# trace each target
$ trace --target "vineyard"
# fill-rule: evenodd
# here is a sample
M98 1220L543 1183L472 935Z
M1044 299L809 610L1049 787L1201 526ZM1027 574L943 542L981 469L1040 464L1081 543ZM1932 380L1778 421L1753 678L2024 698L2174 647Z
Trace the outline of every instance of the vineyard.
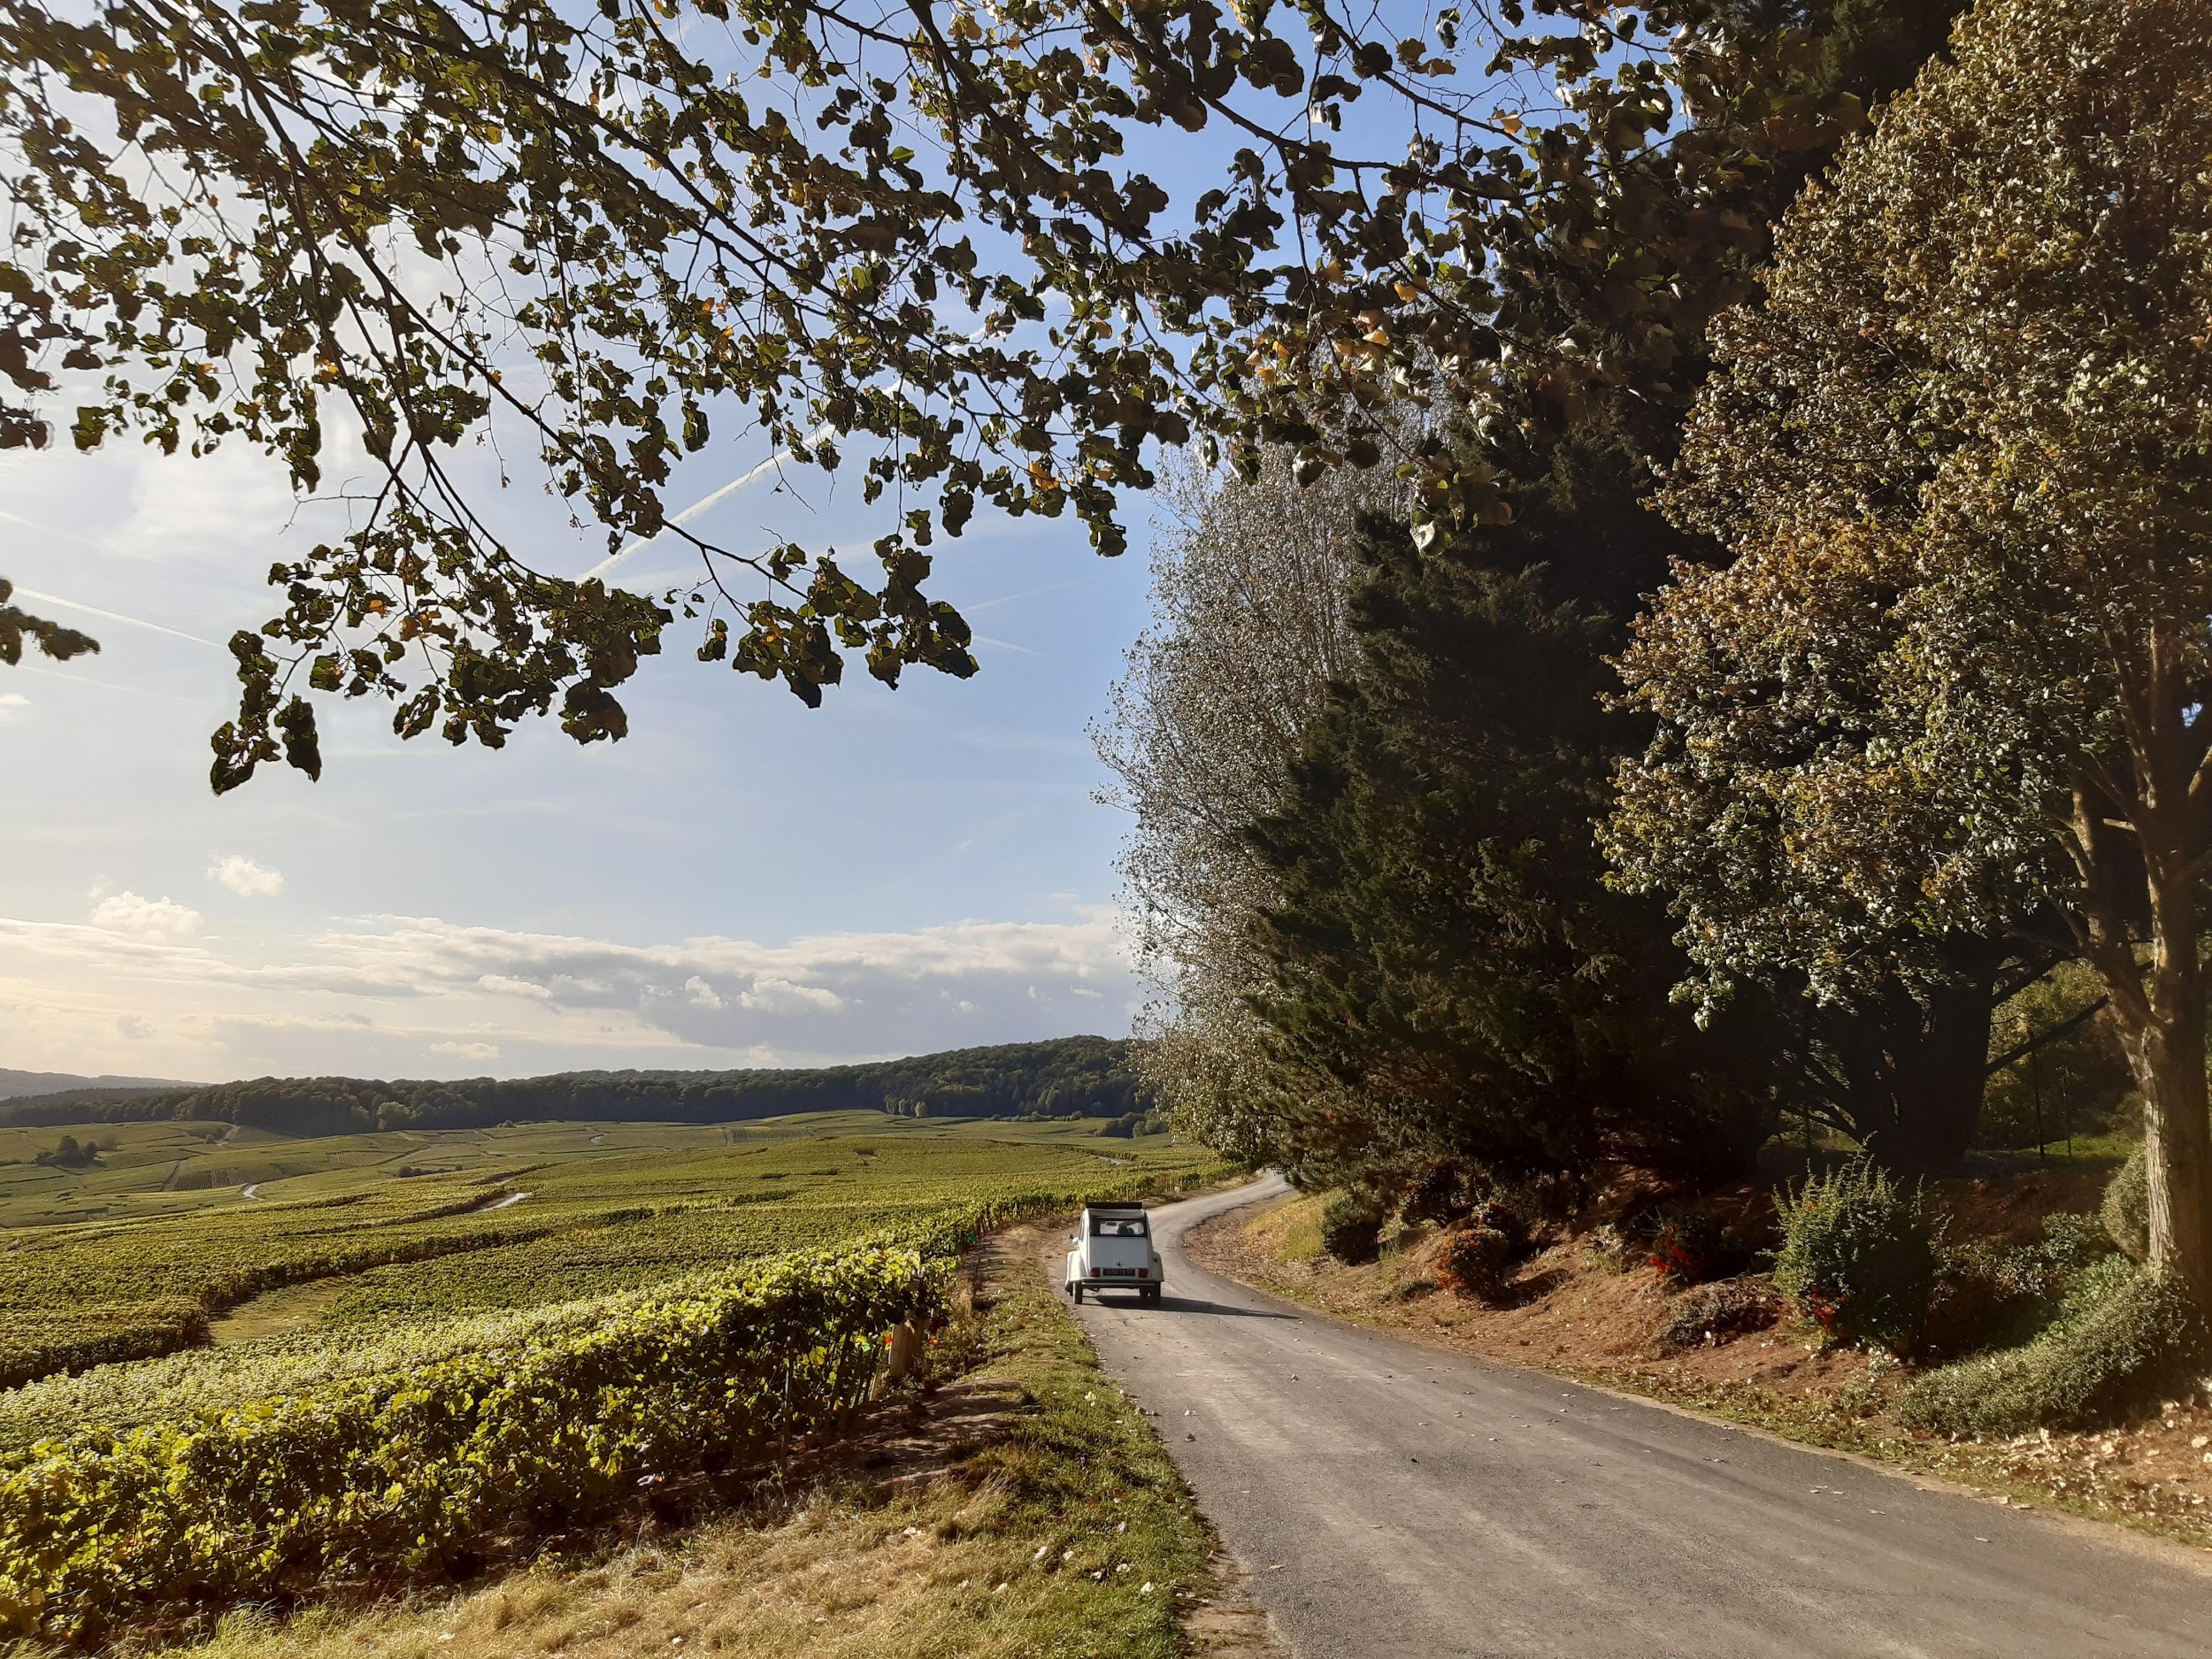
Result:
M742 1466L778 1443L833 1428L866 1394L887 1329L941 1311L944 1262L982 1228L1102 1195L1174 1188L1212 1172L1210 1156L1158 1139L1104 1142L1071 1126L972 1124L934 1130L830 1116L747 1127L683 1150L600 1145L533 1166L457 1168L488 1149L413 1134L404 1161L298 1175L184 1214L0 1231L0 1634L93 1641L112 1623L281 1597L351 1578L443 1572L478 1540L587 1520L676 1471ZM312 1291L312 1317L248 1340L220 1340L257 1299Z

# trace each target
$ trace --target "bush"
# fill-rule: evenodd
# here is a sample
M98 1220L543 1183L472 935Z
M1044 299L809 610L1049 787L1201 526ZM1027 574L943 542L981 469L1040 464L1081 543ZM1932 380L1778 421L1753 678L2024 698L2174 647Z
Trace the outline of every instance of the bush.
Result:
M2040 1427L2089 1428L2119 1420L2164 1394L2186 1386L2207 1351L2206 1333L2177 1282L2147 1274L2122 1257L2110 1256L2081 1275L2055 1322L2024 1346L1971 1358L1929 1373L1907 1389L1898 1402L1901 1418L1913 1426L1949 1433L2016 1434Z
M1783 1238L1773 1276L1775 1286L1833 1341L1870 1341L1902 1357L1914 1350L1924 1332L1935 1277L1935 1255L1920 1190L1904 1188L1871 1161L1862 1156L1777 1197Z
M1381 1202L1370 1194L1354 1192L1339 1196L1325 1209L1320 1225L1323 1247L1332 1257L1348 1264L1361 1264L1374 1262L1379 1254L1379 1237L1387 1213Z
M2148 1183L2145 1148L2139 1146L2108 1183L2101 1203L2101 1219L2114 1245L2131 1261L2140 1263L2148 1258Z
M1647 1250L1648 1261L1668 1281L1679 1285L1694 1284L1712 1277L1717 1271L1724 1249L1722 1229L1714 1217L1701 1212L1671 1209L1662 1214L1655 1225Z
M1639 1253L1629 1237L1612 1223L1601 1225L1584 1236L1583 1244L1587 1252L1607 1271L1616 1273L1624 1272L1632 1265Z
M1926 1340L1932 1348L1955 1353L2002 1342L2008 1347L2030 1340L2057 1317L2062 1302L2080 1275L2114 1255L2103 1225L2096 1216L2058 1213L2044 1217L2042 1241L2005 1248L1984 1239L1938 1248L1938 1273Z
M1486 1302L1501 1301L1509 1280L1515 1248L1511 1236L1500 1227L1474 1219L1448 1233L1436 1262L1436 1282L1442 1288Z
M1782 1311L1782 1300L1770 1284L1757 1279L1733 1279L1701 1287L1685 1299L1662 1329L1656 1344L1663 1352L1677 1353L1711 1343L1716 1345L1751 1331L1767 1329L1778 1322Z
M1459 1165L1442 1162L1422 1170L1409 1187L1401 1211L1408 1221L1428 1221L1445 1227L1470 1212L1476 1206L1476 1178Z

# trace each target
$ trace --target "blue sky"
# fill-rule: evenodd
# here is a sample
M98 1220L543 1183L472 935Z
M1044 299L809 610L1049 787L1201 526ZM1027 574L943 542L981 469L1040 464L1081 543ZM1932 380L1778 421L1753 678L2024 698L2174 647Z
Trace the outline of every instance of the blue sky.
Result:
M387 705L325 706L321 783L275 768L220 802L207 792L208 733L229 713L236 692L221 641L270 612L262 571L343 526L331 505L296 505L276 465L242 449L168 460L125 442L96 454L0 454L0 567L34 609L96 632L100 657L0 671L0 762L13 787L0 839L0 1066L217 1079L278 1071L448 1076L601 1066L805 1064L1086 1031L1125 1032L1137 995L1116 926L1112 854L1125 826L1090 797L1104 779L1084 734L1145 615L1147 502L1128 503L1133 553L1101 561L1071 522L985 518L940 550L933 592L961 604L977 630L982 674L961 683L918 671L894 694L860 672L811 713L780 687L695 661L683 625L626 692L632 737L580 750L549 726L526 727L503 754L392 738ZM694 527L737 550L763 550L785 535L810 549L864 549L895 518L805 475L803 501L768 476L719 503ZM496 492L493 449L461 457L527 563L578 576L606 557L604 541L577 532L519 458L515 488ZM1187 193L1217 181L1231 135L1141 133L1126 159ZM680 510L757 466L765 446L734 437L695 457L664 497ZM1402 141L1396 119L1370 100L1351 110L1350 147L1382 154ZM621 567L625 583L655 592L684 571L650 549ZM327 487L342 490L349 442L328 409Z
M168 633L30 600L31 608L95 632L99 657L0 672L0 755L15 786L0 836L0 1066L215 1079L273 1072L451 1076L591 1067L802 1064L1127 1026L1134 995L1113 915L1120 815L1090 799L1103 777L1084 733L1144 615L1146 502L1132 503L1138 550L1117 562L1096 558L1071 522L985 520L940 550L936 589L968 610L984 672L964 683L918 671L889 693L858 671L810 712L780 687L695 661L681 624L630 690L631 738L580 749L549 726L526 728L503 754L393 739L381 705L326 710L322 782L274 768L221 801L208 793L206 738L234 695L221 640L268 614L259 572L319 527L271 463L242 450L166 460L125 443L89 457L56 451L0 459L0 571L23 589L157 625ZM811 545L865 546L879 514L831 496L803 504L766 479L724 502L699 526L736 543L787 532ZM527 486L507 493L529 556L549 569L579 572L604 554ZM758 460L739 443L710 449L670 493L676 504L699 498ZM679 567L650 549L624 565L625 580L649 589Z

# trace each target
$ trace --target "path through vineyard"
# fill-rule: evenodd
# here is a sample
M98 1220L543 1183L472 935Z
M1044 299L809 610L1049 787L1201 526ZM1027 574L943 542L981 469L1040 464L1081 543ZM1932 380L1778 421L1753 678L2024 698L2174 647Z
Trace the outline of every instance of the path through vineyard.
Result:
M1195 1268L1179 1245L1194 1223L1284 1190L1271 1180L1155 1211L1170 1293L1157 1310L1118 1298L1079 1311L1105 1364L1149 1409L1169 1448L1299 1659L1744 1659L1926 1655L1931 1659L2179 1659L2212 1651L2212 1571L2198 1554L2094 1524L2007 1509L1961 1493L1538 1374L1494 1367L1325 1319Z

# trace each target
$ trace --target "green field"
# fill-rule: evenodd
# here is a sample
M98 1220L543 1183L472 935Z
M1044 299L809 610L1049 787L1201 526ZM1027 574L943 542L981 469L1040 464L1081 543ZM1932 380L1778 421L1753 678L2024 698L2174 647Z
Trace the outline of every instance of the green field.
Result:
M135 1610L208 1605L344 1577L431 1570L485 1528L509 1532L603 1510L641 1479L680 1472L702 1455L741 1459L790 1434L832 1432L870 1385L887 1325L944 1313L943 1260L982 1227L1104 1196L1178 1190L1218 1171L1213 1155L1162 1136L1104 1138L1096 1120L935 1122L852 1110L721 1126L593 1123L300 1140L194 1123L95 1126L96 1164L57 1167L59 1131L19 1131L1 1140L0 1224L0 1633L86 1640Z
M1068 1194L1179 1177L1208 1164L1210 1156L1157 1137L1102 1139L1087 1121L932 1123L856 1110L725 1126L583 1123L296 1140L213 1124L101 1125L97 1164L72 1170L29 1161L58 1143L59 1131L18 1131L1 1137L0 1221L0 1385L21 1385L60 1371L317 1331L346 1343L401 1325L531 1309L634 1290L750 1258L868 1239L918 1240L947 1216L1028 1194ZM0 1436L24 1415L24 1402L0 1393ZM79 1382L71 1398L88 1407L98 1388Z

